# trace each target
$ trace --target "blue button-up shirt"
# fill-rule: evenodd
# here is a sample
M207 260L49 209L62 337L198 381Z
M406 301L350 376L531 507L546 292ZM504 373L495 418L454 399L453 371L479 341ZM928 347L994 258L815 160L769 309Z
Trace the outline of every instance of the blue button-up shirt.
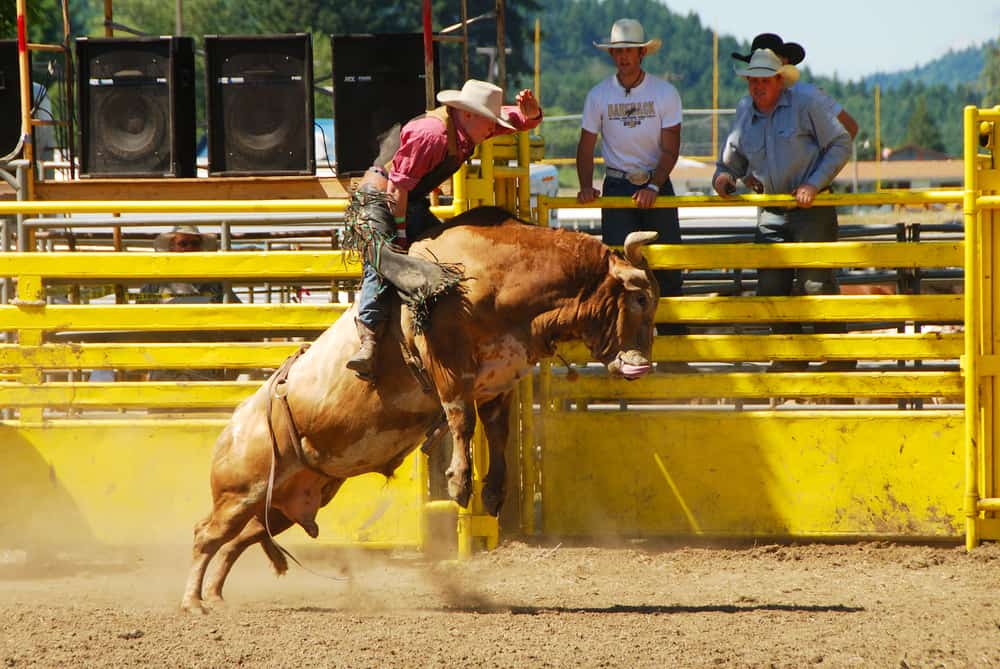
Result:
M715 175L726 172L740 179L750 174L763 184L765 193L790 194L801 185L812 185L821 190L829 186L850 157L851 138L841 123L817 95L793 87L783 91L771 114L760 113L753 104L742 106L721 150Z

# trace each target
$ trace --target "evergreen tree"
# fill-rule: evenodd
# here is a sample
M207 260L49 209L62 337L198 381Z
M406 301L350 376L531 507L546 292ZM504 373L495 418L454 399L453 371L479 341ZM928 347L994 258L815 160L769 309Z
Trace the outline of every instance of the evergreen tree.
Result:
M983 68L980 77L980 82L983 91L982 102L982 107L992 107L1000 104L1000 39L986 46L986 51Z
M932 116L928 113L925 95L920 95L916 100L913 111L910 116L903 144L909 144L938 151L946 151L942 141L940 131Z
M11 39L16 38L16 6L12 3L4 3L0 8L0 39Z

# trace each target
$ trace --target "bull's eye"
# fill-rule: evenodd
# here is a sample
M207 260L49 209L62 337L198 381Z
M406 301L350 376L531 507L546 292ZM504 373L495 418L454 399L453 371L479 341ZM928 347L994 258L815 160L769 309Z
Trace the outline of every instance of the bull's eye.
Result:
M639 308L645 310L648 302L645 294L639 293L636 297L636 302Z

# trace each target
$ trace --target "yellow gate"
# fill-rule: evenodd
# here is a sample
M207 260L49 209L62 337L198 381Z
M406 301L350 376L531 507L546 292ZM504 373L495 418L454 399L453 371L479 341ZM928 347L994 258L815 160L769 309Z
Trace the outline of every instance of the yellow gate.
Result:
M1000 254L1000 233L996 230L1000 220L1000 169L997 151L997 124L1000 119L1000 107L988 110L965 107L965 183L964 206L966 244L965 259L966 283L964 372L966 417L965 485L966 545L971 550L982 539L1000 539L1000 520L996 515L1000 508L1000 458L997 453L1000 401L995 379L1000 372L1000 351L998 347L1000 303L1000 269L997 265Z

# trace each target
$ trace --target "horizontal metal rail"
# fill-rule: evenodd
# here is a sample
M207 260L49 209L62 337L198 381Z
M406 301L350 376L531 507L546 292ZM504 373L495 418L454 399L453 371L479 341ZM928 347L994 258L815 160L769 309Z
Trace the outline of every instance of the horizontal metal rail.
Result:
M0 277L39 276L48 279L87 281L122 281L152 279L238 280L242 278L268 280L324 278L337 279L361 278L361 264L356 256L344 251L275 251L271 252L238 252L224 253L210 252L164 253L69 252L0 254Z
M956 360L963 354L963 333L933 333L911 334L838 334L802 335L780 334L758 335L683 335L657 338L654 342L652 357L658 361L701 361L732 362L805 359L814 360L850 360L863 359L886 360ZM558 346L560 354L570 362L583 363L593 360L589 350L580 342Z
M562 374L552 374L548 396L554 399L586 398L591 401L604 400L648 401L660 399L683 399L695 397L717 397L742 399L784 396L807 397L829 396L894 398L939 396L961 398L963 393L963 380L960 372L859 372L837 374L735 372L722 374L653 374L629 383L609 383L605 375L578 375L572 379Z

